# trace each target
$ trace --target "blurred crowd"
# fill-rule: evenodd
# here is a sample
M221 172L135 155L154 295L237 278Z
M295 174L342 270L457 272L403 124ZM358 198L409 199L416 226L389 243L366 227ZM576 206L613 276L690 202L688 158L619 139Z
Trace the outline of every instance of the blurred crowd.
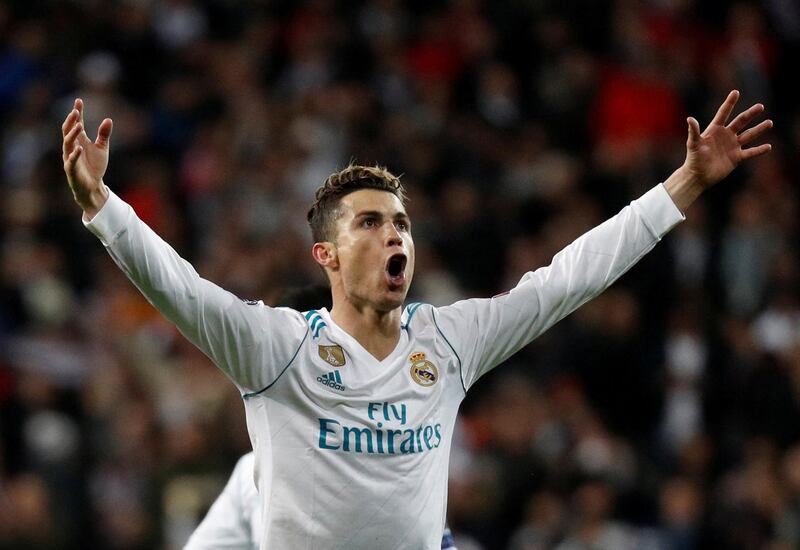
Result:
M143 300L85 228L62 175L59 128L75 97L84 98L89 134L106 115L115 121L107 183L206 277L238 295L274 304L287 290L322 280L310 257L305 214L317 185L349 162L384 165L401 176L410 193L418 269L409 299L443 305L462 297L492 295L514 285L524 272L547 264L556 251L666 177L683 161L687 114L706 124L730 88L742 91L740 108L761 100L774 120L773 152L740 169L692 207L685 222L613 288L562 322L476 385L463 404L452 456L448 518L460 549L800 549L800 263L798 256L800 117L796 72L800 49L800 5L790 0L733 1L715 0L261 0L43 0L0 2L0 486L0 549L180 548L249 444L237 389Z

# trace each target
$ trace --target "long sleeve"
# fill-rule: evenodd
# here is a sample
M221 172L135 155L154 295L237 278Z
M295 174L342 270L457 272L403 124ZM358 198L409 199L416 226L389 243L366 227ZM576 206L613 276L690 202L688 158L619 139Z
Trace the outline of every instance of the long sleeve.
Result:
M584 234L557 254L550 265L525 274L517 285L508 293L489 299L473 299L461 301L449 306L431 310L434 321L460 359L464 388L468 389L480 376L503 361L567 315L602 292L654 247L667 232L684 218L662 185L658 185L623 209L620 213Z
M261 303L245 302L214 284L200 277L192 266L136 216L132 208L112 192L107 202L91 221L84 220L85 226L99 238L115 262L152 305L179 329L182 334L200 349L244 391L258 391L272 383L291 360L306 333L306 325L300 313L286 308L270 308Z

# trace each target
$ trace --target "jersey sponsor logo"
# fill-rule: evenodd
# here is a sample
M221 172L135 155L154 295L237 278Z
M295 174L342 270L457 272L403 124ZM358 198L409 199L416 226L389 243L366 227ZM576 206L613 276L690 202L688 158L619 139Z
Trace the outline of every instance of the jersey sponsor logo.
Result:
M346 389L344 385L340 374L338 370L318 376L316 380L326 386L338 391L343 391Z
M318 350L319 356L328 363L335 367L345 366L346 360L343 349L338 345L327 346L319 345Z
M384 428L383 424L379 422L376 427L362 426L348 426L336 419L330 418L318 418L319 426L319 449L364 454L386 454L391 455L421 453L432 451L440 446L443 440L441 423L427 424L401 429Z
M424 387L429 387L435 385L439 378L438 369L434 364L427 360L425 352L418 352L413 354L409 358L411 365L410 373L412 379L418 384Z
M404 403L382 402L370 402L367 406L367 416L370 420L359 425L346 425L343 421L333 418L318 418L319 426L319 448L325 450L370 454L386 454L390 455L420 453L433 451L443 443L442 425L438 422L418 425L409 425L408 406Z

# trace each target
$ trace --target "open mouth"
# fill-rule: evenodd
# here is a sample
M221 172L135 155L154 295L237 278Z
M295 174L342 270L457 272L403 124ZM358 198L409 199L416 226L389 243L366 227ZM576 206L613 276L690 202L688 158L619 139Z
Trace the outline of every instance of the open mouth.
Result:
M405 254L394 254L387 261L385 270L390 286L402 286L405 280L404 272L407 262L407 258Z

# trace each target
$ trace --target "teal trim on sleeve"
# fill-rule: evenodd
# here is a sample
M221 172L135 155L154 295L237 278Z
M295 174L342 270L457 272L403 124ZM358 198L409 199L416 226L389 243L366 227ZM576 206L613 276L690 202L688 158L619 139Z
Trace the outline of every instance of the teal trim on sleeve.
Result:
M280 378L293 362L297 356L299 352L309 333L308 328L301 342L291 359L279 374L274 381L265 387L258 391L250 393L244 394L242 396L243 399L247 399L258 395L265 391L274 385Z
M317 339L322 328L327 327L327 324L324 322L320 322L317 326L315 332L313 336L313 338Z
M401 327L401 329L407 329L410 323L413 316L416 312L418 308L424 304L416 302L407 306L407 319L405 323Z
M437 330L442 337L453 352L456 357L458 361L459 367L459 371L461 384L465 394L468 393L464 383L462 363L460 357L439 326L436 320L435 307L432 311L432 318Z
M323 321L322 320L321 316L318 315L313 318L313 321L311 321L310 326L311 330L314 330L319 323Z

